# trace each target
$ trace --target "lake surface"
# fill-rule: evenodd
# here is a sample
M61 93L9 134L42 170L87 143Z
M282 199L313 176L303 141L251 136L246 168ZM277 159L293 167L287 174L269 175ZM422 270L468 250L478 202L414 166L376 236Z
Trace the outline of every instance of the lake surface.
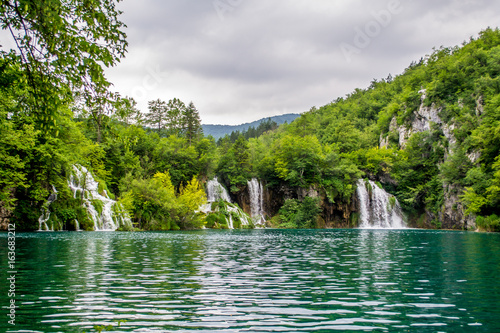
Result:
M7 325L7 270L2 269L0 275L1 332L95 332L94 325L113 325L115 332L327 332L338 331L443 332L500 332L500 235L464 232L409 230L204 230L191 232L139 233L101 232L17 233L16 284L16 326ZM7 267L7 234L1 234L0 254L3 267Z

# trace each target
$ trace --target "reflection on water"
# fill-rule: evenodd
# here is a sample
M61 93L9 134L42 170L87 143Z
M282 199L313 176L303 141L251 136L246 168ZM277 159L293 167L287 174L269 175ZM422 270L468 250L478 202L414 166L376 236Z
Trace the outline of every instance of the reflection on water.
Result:
M466 332L500 331L500 289L496 280L500 270L500 235L457 232L444 232L413 230L206 230L195 232L142 233L46 233L20 234L17 238L17 302L20 307L17 312L17 326L9 328L5 319L0 322L1 331L18 332L91 332L95 325L114 325L114 332L159 332L182 331L216 332L265 332L316 331L321 332L355 330L370 331ZM5 284L0 286L2 307L8 302ZM6 235L2 235L1 256L6 264ZM0 277L4 282L7 274L2 271Z

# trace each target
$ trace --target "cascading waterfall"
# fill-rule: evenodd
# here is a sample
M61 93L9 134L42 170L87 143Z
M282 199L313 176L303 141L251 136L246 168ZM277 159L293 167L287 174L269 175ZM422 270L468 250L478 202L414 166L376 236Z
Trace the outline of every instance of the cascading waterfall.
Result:
M404 219L400 205L396 198L379 187L372 181L365 182L363 179L359 179L357 183L357 191L360 207L360 220L361 218L360 228L391 228L396 229L405 228Z
M229 195L225 188L219 182L216 176L215 178L207 182L207 204L203 205L199 207L199 211L200 211L206 214L211 211L212 203L221 200L226 202L231 203Z
M261 183L256 178L252 178L248 183L249 196L250 200L250 209L251 213L250 215L253 219L256 224L262 224L265 222L263 206L263 187Z
M53 225L49 228L48 224L47 226L47 221L49 220L51 212L50 211L49 207L56 199L57 201L57 192L56 188L52 185L53 192L48 198L44 205L43 205L41 210L42 214L40 216L38 220L39 224L39 231L54 231Z
M79 195L82 200L87 212L93 221L95 231L114 231L120 226L131 228L131 219L124 213L118 210L123 210L117 202L109 198L106 191L103 191L104 195L101 195L98 190L99 185L90 172L84 167L80 165L73 165L73 174L69 177L68 186L73 192L74 199ZM100 212L96 209L99 208Z
M207 182L207 201L209 202L213 202L221 200L231 203L231 200L228 193L224 187L218 181L217 177L215 177L215 178Z
M242 211L238 205L232 203L229 195L227 191L218 181L217 176L215 178L207 182L207 198L208 204L200 207L199 211L203 212L207 214L215 212L223 211L227 214L225 218L227 225L228 229L234 229L234 218L238 219L240 224L244 226L247 226L251 224L250 217ZM212 204L219 201L223 201L222 206L216 204L214 208Z

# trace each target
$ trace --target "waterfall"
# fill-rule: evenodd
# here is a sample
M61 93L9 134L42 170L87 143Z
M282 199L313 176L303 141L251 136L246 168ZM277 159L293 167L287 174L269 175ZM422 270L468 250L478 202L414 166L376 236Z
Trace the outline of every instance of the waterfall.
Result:
M263 186L256 178L252 178L248 183L248 187L250 202L250 216L252 217L256 224L261 224L265 222L263 206Z
M228 193L224 187L219 183L217 177L215 177L215 178L207 182L207 200L209 203L221 200L231 203L231 200Z
M359 179L357 183L357 193L359 201L360 211L360 221L359 226L363 228L369 227L370 223L370 217L369 208L370 198L363 179Z
M117 210L121 210L121 206L116 201L109 198L106 191L103 191L104 195L101 195L98 190L99 185L90 172L84 167L80 165L73 165L73 173L70 177L68 184L69 188L73 191L73 197L77 199L77 193L81 198L89 216L94 221L94 231L114 231L120 226L124 226L131 227L131 223L130 218L121 212L117 212Z
M50 212L49 208L50 204L56 200L57 200L57 192L56 188L52 185L53 193L49 196L47 200L43 205L41 209L42 214L40 216L38 220L39 224L39 231L54 231L53 225L49 228L47 224L48 219L49 220L51 212Z
M397 229L405 227L402 211L399 203L396 198L382 189L372 181L365 182L363 179L359 179L357 183L357 192L360 208L360 217L361 223L359 224L360 228L392 228Z
M75 224L75 231L82 231L80 228L79 221L76 219L74 220Z
M234 229L234 223L235 225L234 219L238 219L239 221L240 227L243 226L248 226L252 224L253 220L250 216L243 211L238 205L229 203L226 203L224 208L229 214L230 215L226 217L226 221L229 229ZM216 211L220 211L220 208L217 208Z
M248 226L253 225L251 218L236 204L231 203L231 200L227 191L218 181L217 176L215 178L207 182L207 204L200 207L198 211L208 214L222 212L225 220L224 224L230 229L234 229L236 222L240 226ZM220 201L223 200L222 204L211 205L212 203Z

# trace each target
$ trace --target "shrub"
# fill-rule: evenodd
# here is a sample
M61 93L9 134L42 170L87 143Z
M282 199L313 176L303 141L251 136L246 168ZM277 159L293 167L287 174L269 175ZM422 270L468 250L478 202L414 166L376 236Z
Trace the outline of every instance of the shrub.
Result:
M288 199L279 211L280 220L281 222L277 227L289 229L298 229L296 228L305 229L316 227L316 223L321 210L319 198L306 197L302 202L295 199Z
M476 224L479 229L482 230L492 232L499 232L500 230L500 217L495 214L488 216L477 216L476 220Z

